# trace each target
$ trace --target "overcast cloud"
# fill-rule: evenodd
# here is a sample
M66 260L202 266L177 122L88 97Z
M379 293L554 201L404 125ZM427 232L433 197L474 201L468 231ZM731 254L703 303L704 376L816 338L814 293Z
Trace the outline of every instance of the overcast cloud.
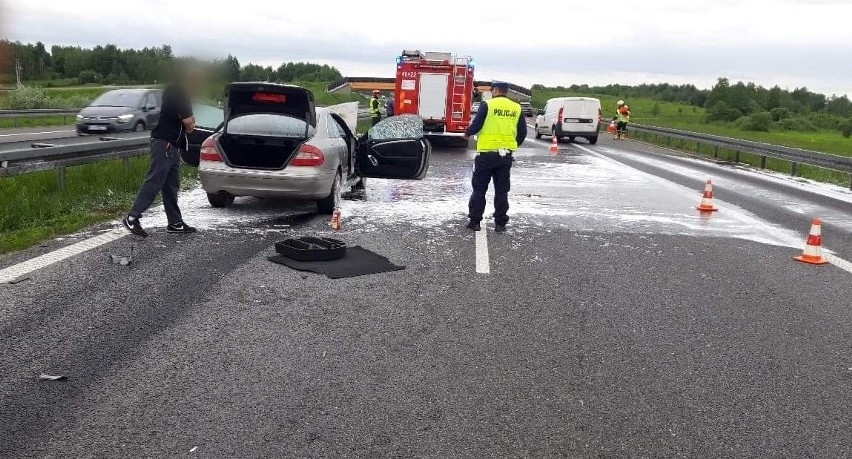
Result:
M357 3L338 1L293 2L268 0L208 1L124 0L118 2L58 0L6 0L1 12L8 37L21 41L88 46L107 43L136 48L169 43L177 54L216 58L232 53L241 61L276 66L283 61L302 60L330 63L349 76L394 76L394 59L402 48L457 52L475 57L478 79L503 79L527 86L537 82L552 85L660 82L691 83L707 88L720 76L785 87L804 86L827 93L852 94L852 26L852 0L654 0L588 3L565 1L554 15L552 2L524 2L542 9L496 11L483 8L481 2L430 0L428 9L415 2L383 1Z

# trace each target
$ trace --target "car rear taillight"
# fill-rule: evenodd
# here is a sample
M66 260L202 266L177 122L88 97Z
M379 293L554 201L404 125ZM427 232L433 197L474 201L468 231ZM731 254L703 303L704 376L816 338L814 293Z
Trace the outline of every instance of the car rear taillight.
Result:
M564 121L563 117L564 107L562 108L560 108L558 114L559 123L563 123Z
M206 161L221 162L223 161L222 157L218 149L216 141L215 136L211 136L206 139L202 144L200 151L200 160Z
M302 145L294 159L290 163L291 166L321 166L324 162L324 154L319 148L309 145Z

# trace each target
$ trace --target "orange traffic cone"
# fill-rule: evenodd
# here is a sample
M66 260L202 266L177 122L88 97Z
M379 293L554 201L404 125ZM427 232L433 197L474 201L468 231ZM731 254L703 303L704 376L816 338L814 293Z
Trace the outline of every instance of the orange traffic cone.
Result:
M559 149L558 144L558 139L556 135L552 135L552 142L549 151L553 153L558 153Z
M712 188L712 180L707 180L701 203L697 208L699 210L703 212L711 212L720 210L713 203L714 198Z
M829 263L822 255L821 219L815 218L813 221L809 236L808 238L802 255L793 257L795 260L810 264L821 265Z

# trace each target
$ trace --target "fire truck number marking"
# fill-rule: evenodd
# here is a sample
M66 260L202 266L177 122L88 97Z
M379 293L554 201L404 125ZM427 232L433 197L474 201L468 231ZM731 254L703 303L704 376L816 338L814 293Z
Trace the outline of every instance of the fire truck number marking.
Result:
M405 72L401 72L402 77L405 78L416 78L417 74L416 72L407 72L403 71Z

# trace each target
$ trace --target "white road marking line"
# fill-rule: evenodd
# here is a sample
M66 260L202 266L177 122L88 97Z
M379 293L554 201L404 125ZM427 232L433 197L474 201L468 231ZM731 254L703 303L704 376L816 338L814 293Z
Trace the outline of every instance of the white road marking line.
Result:
M824 253L824 256L831 264L843 270L852 274L852 263L831 253ZM608 157L596 151L581 145L574 144L574 146L596 157L609 161L615 162L619 164L623 164L616 160ZM745 216L739 212L734 212L731 216L738 219L738 220L746 222L753 225L761 225L765 223L761 220ZM652 174L646 174L653 178L669 182L668 180L655 176ZM797 247L804 244L791 244L788 245ZM803 242L807 237L803 237ZM827 252L830 250L826 249ZM764 231L769 231L768 229Z
M15 136L34 135L52 134L61 133L71 133L76 131L70 130L63 130L61 131L54 131L32 132L21 133L5 134L0 134L0 137L9 137Z
M116 229L111 231L59 249L40 256L0 270L0 284L7 283L38 270L49 266L98 247L125 237L129 234L123 229Z
M485 223L483 220L481 231L476 232L475 242L476 252L476 272L480 274L490 274L490 263L487 239L487 228Z

